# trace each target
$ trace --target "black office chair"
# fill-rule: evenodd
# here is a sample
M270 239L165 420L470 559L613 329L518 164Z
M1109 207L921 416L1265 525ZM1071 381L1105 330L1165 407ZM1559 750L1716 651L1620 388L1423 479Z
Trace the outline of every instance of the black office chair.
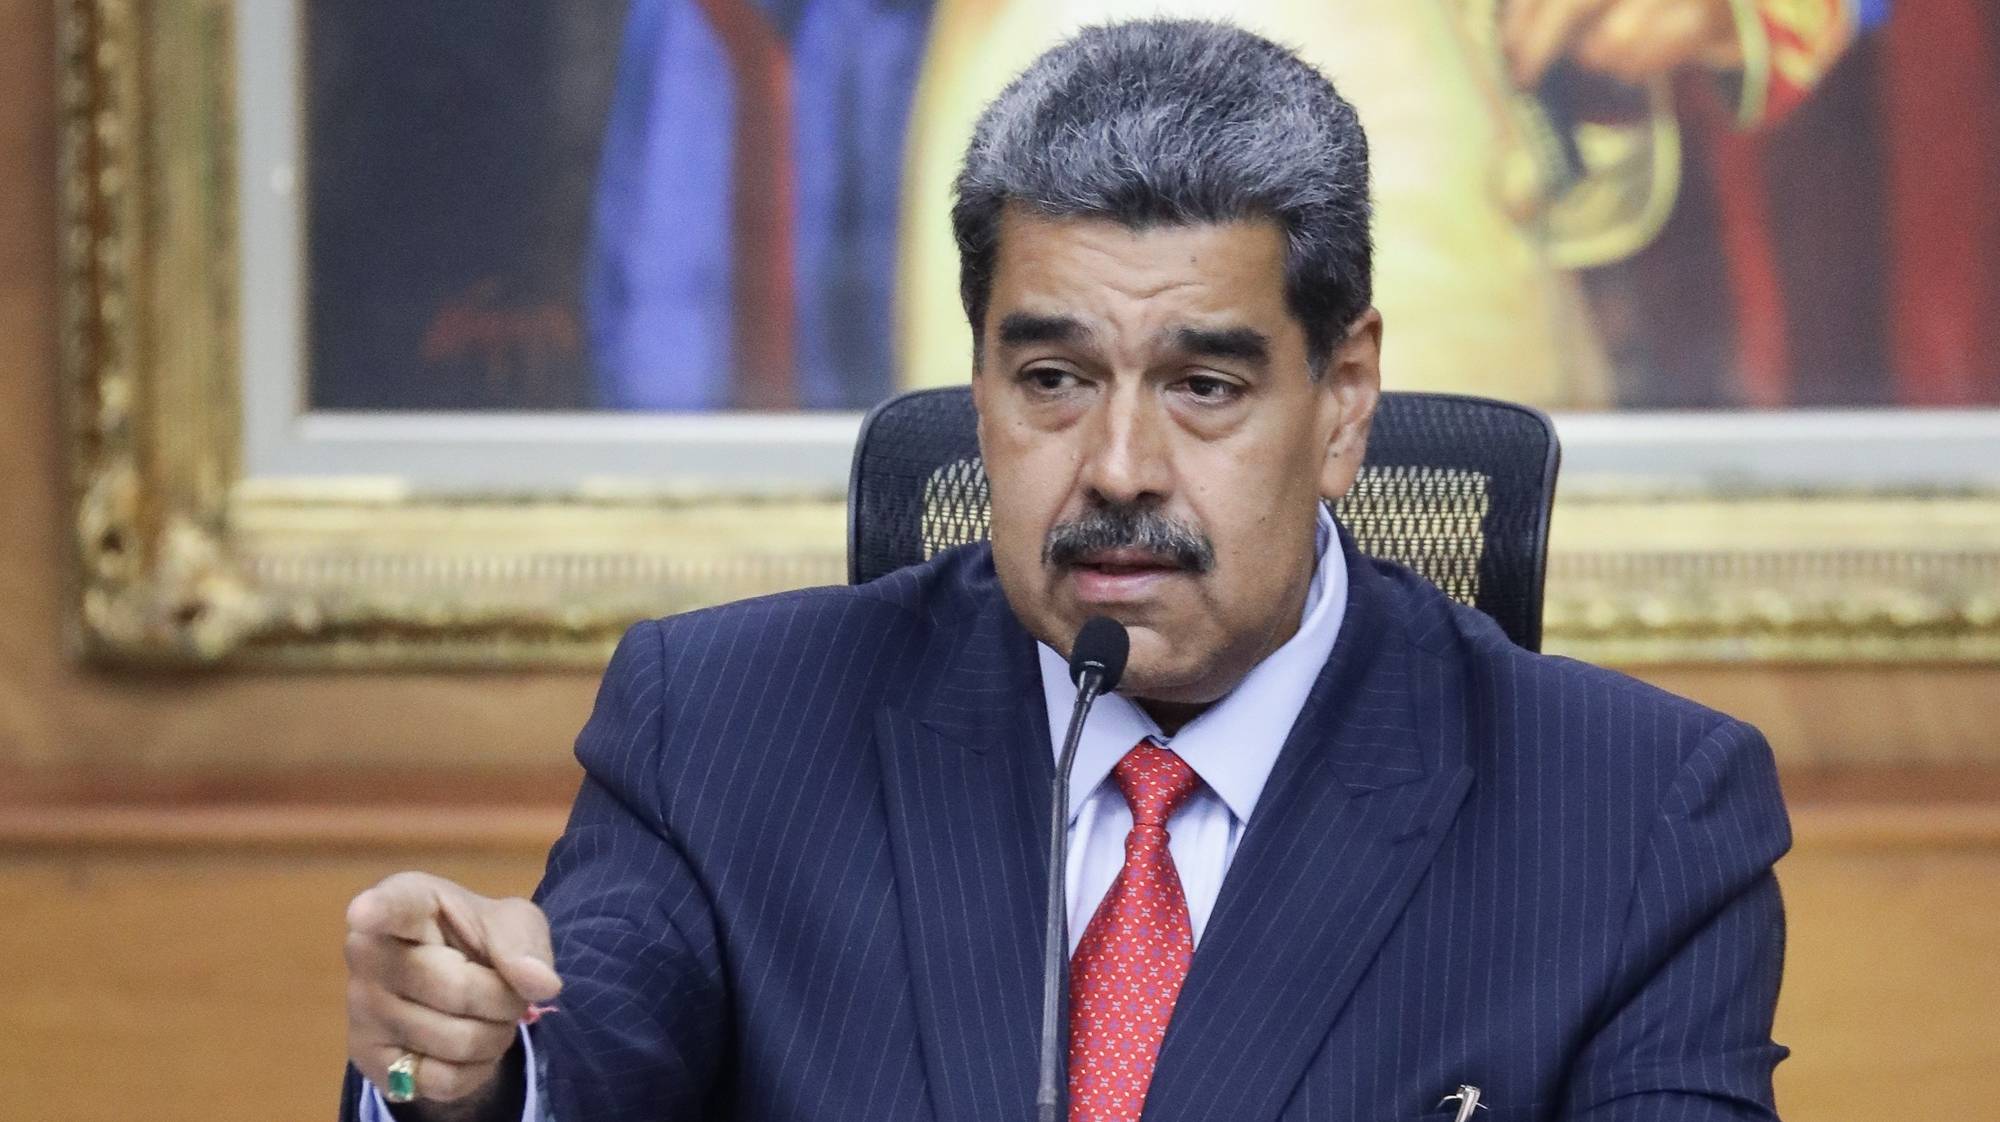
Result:
M1333 507L1364 553L1408 566L1455 598L1492 616L1521 647L1539 650L1548 530L1560 453L1553 426L1545 414L1523 406L1475 397L1430 393L1385 393L1374 420L1363 468L1352 491ZM909 392L878 405L864 419L854 455L849 490L848 580L857 584L989 535L989 490L977 444L970 389L960 386Z

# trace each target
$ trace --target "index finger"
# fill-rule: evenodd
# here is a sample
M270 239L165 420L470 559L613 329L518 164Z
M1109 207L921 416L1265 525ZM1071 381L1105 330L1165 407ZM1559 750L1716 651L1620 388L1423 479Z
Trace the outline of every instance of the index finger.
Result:
M445 942L445 933L439 921L449 883L422 873L402 872L391 876L356 896L347 907L346 921L350 930L362 934L395 938L419 944L439 944Z
M447 930L468 942L474 956L492 967L521 997L531 1003L549 1001L563 988L555 967L547 917L532 902L518 898L472 901L448 899L442 903Z

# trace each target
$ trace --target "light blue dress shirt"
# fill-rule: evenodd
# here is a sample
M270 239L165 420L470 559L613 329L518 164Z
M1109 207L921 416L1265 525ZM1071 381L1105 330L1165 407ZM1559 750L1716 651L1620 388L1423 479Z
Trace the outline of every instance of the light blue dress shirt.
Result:
M1131 700L1113 693L1097 701L1080 738L1070 789L1069 850L1066 879L1071 952L1124 864L1124 842L1132 824L1130 809L1109 773L1139 740L1150 738L1179 755L1203 781L1168 821L1169 847L1187 899L1194 941L1199 943L1227 871L1279 753L1332 649L1345 612L1348 577L1332 520L1322 506L1317 531L1318 562L1304 604L1299 630L1231 692L1170 737ZM1059 753L1075 698L1065 659L1047 645L1037 644L1052 743ZM548 1122L532 1035L523 1029L528 1058L525 1122ZM378 1090L371 1083L360 1111L361 1122L394 1122Z

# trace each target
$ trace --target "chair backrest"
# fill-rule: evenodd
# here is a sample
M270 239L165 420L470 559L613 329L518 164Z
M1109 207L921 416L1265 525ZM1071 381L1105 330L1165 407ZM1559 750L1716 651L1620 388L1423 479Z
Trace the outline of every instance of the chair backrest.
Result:
M1384 393L1374 421L1363 467L1354 488L1332 508L1364 553L1410 567L1453 597L1493 617L1517 644L1539 650L1548 529L1559 458L1557 437L1546 414L1523 406L1470 396L1428 393ZM863 422L853 461L849 490L848 580L866 582L955 546L987 538L990 525L988 484L976 440L976 420L968 386L905 392L873 409Z

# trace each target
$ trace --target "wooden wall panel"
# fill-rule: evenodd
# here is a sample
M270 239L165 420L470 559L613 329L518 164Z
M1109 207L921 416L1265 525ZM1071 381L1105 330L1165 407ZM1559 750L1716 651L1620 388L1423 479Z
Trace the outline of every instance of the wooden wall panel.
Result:
M1787 903L1790 937L1776 1038L1795 1052L1779 1070L1780 1102L1788 1117L1831 1122L1984 1117L1993 1107L1981 1104L1982 1091L2000 1065L2000 897L2000 843L1968 848L1852 848L1807 844L1781 864L1780 876Z
M0 1098L11 1117L87 1122L133 1119L135 1101L154 1122L261 1122L328 1117L343 1055L341 913L352 893L401 867L429 868L491 894L525 893L539 876L542 848L560 827L561 806L548 804L324 813L316 817L255 808L176 821L172 814L50 823L37 835L13 819L0 862L0 956L10 982L0 1061ZM1797 807L1799 847L1780 865L1792 935L1776 1036L1796 1053L1780 1070L1780 1102L1789 1117L1824 1122L1875 1122L1887 1118L1964 1117L2000 1062L1993 1012L2000 1002L2000 806L1869 808L1826 802Z
M476 856L420 851L394 856L135 852L0 858L0 957L12 979L0 1057L0 1095L8 1117L63 1122L262 1122L333 1118L345 1055L341 945L344 903L356 892L398 868L421 865L490 893L509 894L532 886L540 861L530 854Z

